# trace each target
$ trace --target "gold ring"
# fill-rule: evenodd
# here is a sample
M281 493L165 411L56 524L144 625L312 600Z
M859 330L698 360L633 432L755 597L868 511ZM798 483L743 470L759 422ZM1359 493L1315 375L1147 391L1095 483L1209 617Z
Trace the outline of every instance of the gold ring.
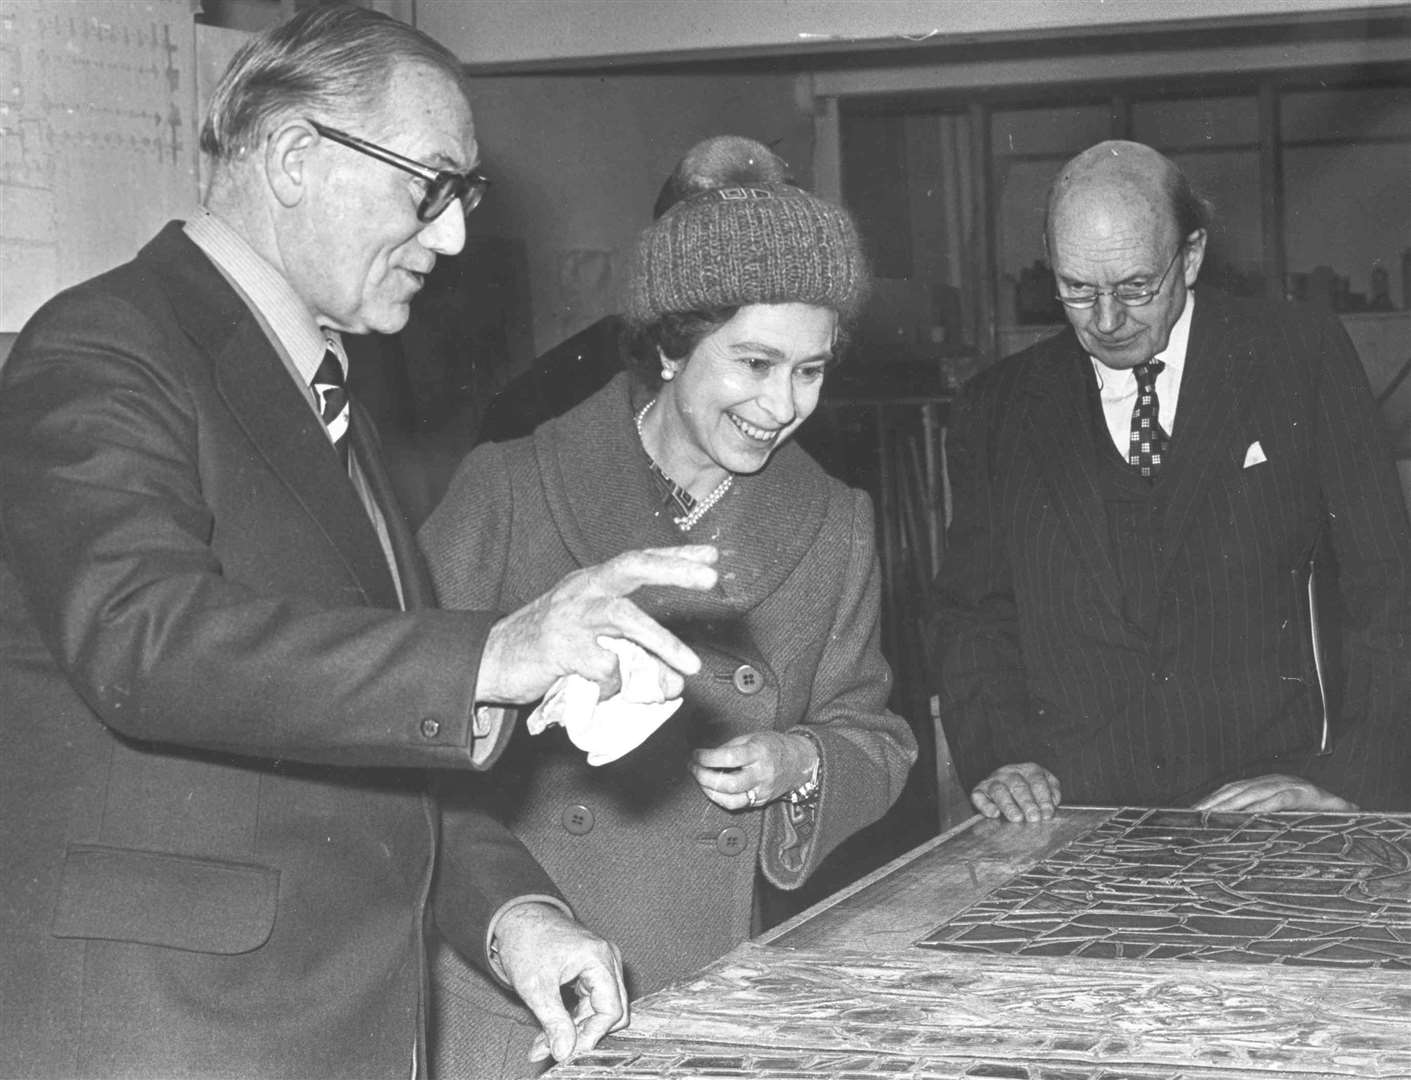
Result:
M755 788L750 788L746 793L747 806L752 807L757 806L757 797Z

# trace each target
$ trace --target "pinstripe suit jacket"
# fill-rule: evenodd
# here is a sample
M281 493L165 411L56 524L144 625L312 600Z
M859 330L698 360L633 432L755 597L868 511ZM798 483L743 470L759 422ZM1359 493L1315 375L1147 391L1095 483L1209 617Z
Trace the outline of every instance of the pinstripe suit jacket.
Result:
M1155 619L1133 622L1116 569L1097 472L1106 432L1093 419L1097 392L1089 362L1071 329L1041 342L973 380L958 403L950 436L954 507L950 546L936 588L936 634L943 715L962 780L969 786L1005 762L1038 761L1059 776L1067 803L1185 805L1227 780L1266 771L1297 772L1369 808L1411 808L1411 530L1363 370L1340 324L1293 308L1231 301L1203 291L1195 310L1172 445L1157 488L1159 601ZM1331 756L1315 757L1322 717L1306 623L1302 569L1325 526L1336 558L1341 604L1345 691ZM1245 467L1247 450L1257 440L1268 460Z

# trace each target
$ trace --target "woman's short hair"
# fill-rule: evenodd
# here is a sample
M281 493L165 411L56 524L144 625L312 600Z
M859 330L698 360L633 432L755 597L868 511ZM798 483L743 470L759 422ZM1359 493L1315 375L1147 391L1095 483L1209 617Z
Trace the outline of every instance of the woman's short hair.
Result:
M738 311L739 307L725 307L706 310L665 314L644 325L626 328L626 366L648 388L659 388L662 382L661 363L663 358L679 361L687 358L704 339L730 321ZM841 361L850 339L849 325L840 321L833 345L833 358L829 366Z
M306 9L246 42L235 54L214 93L200 136L200 150L217 160L228 161L256 147L273 127L290 115L314 114L318 117L352 119L379 112L394 69L400 62L422 63L445 73L465 91L463 72L454 54L415 28L389 16L349 4L329 4Z
M697 311L664 313L642 325L629 324L627 365L645 385L654 388L661 386L661 359L682 360L691 354L699 343L734 317L740 308L731 306Z

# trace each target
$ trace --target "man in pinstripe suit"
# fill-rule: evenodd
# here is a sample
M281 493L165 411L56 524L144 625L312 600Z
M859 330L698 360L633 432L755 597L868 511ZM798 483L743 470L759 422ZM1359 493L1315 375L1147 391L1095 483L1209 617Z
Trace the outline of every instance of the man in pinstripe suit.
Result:
M1194 289L1205 252L1207 209L1172 162L1141 144L1107 141L1066 164L1051 187L1045 240L1071 328L1004 361L971 382L956 405L950 441L955 513L949 550L936 587L941 710L961 777L981 813L1016 821L1047 819L1059 803L1185 805L1222 810L1411 809L1411 528L1362 367L1337 321L1284 306L1239 302ZM1334 553L1341 618L1343 699L1327 728L1308 611L1307 566L1320 542Z

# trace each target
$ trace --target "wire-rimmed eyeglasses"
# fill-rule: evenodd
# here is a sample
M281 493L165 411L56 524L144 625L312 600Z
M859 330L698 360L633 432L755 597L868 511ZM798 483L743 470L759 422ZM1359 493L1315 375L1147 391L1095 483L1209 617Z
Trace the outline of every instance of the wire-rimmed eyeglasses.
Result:
M476 168L464 173L441 170L398 154L369 141L308 118L307 123L320 135L418 177L425 182L426 188L417 210L417 218L424 223L433 222L453 200L461 200L464 214L468 216L479 204L490 183L489 179Z
M1168 266L1154 286L1121 284L1112 289L1085 288L1068 295L1059 293L1054 297L1067 308L1077 310L1091 309L1102 295L1109 295L1125 306L1136 307L1147 305L1160 293L1169 274L1185 248L1186 242L1181 242Z

